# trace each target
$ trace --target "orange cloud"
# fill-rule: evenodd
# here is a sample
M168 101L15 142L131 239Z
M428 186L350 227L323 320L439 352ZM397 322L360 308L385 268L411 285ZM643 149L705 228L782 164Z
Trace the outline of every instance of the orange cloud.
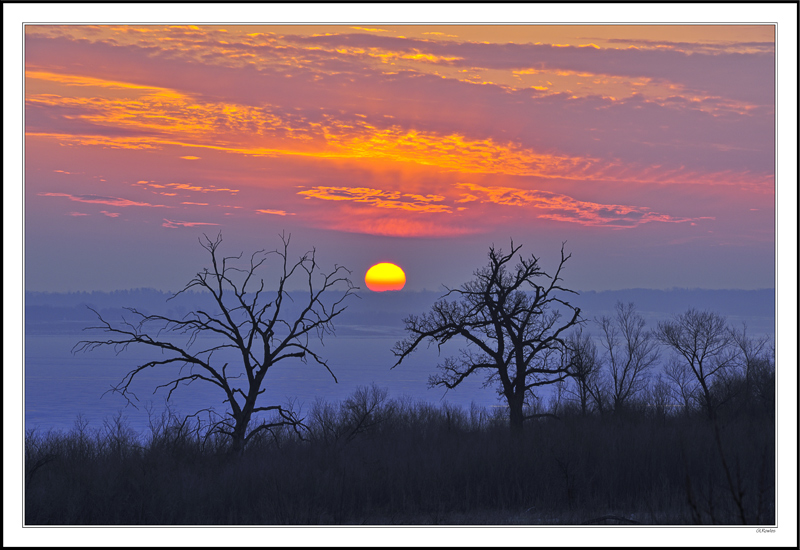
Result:
M128 149L155 149L171 145L210 149L248 156L298 156L324 160L347 159L365 159L398 162L462 173L499 174L580 180L674 183L687 182L755 185L751 180L756 176L747 173L713 172L699 173L684 169L668 169L657 166L632 166L612 158L543 153L517 143L499 141L493 137L477 138L460 134L418 130L396 125L381 127L371 124L364 114L354 120L345 120L324 112L321 122L313 122L293 113L276 111L272 106L249 106L231 102L198 101L191 96L166 88L148 87L116 81L33 71L32 75L62 76L69 82L117 87L134 94L128 97L65 97L55 94L27 94L27 104L52 109L69 108L69 120L88 122L96 131L88 133L85 125L77 125L73 134L64 133L64 125L47 133L38 128L29 130L26 135L52 138L62 143ZM201 157L188 155L179 158L195 160Z
M52 137L62 142L130 149L156 148L167 144L208 148L246 155L265 156L300 155L324 159L353 158L385 159L469 173L502 173L516 175L563 176L596 160L543 154L509 143L501 143L491 138L475 139L456 133L444 134L393 126L381 129L364 120L344 121L326 113L324 122L310 124L297 117L276 114L267 107L255 107L226 102L197 102L187 95L160 87L153 93L128 98L64 97L53 94L27 94L27 104L53 108L62 107L77 110L71 118L88 122L98 128L111 128L149 134L147 136L88 134L81 130L75 133L30 131L26 135ZM130 89L151 91L155 89L132 85ZM183 159L199 159L195 155ZM112 80L109 85L120 84Z
M319 186L308 190L298 192L298 194L311 198L335 201L351 201L381 208L399 209L414 212L439 213L448 213L452 211L449 206L429 203L442 201L444 197L437 195L431 195L425 196L386 191L368 188L330 187ZM413 200L405 200L409 198Z
M40 80L55 82L60 84L69 86L92 87L111 88L163 92L167 94L173 94L178 93L172 90L157 87L140 85L136 84L86 76L84 75L75 75L60 73L55 73L46 71L26 70L25 73L26 78Z
M232 194L238 193L240 191L236 189L224 188L217 188L213 186L205 187L194 185L190 183L186 184L180 183L170 183L164 185L167 187L171 187L175 189L182 190L192 191L204 193L215 192L228 192Z

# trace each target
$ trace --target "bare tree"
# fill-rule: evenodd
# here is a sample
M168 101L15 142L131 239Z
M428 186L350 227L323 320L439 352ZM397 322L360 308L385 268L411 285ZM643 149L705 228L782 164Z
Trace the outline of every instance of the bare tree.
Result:
M765 335L758 337L748 335L746 323L742 323L742 328L738 330L732 327L730 331L733 346L737 349L736 368L727 369L728 374L719 386L721 399L733 402L733 407L739 411L745 410L753 412L753 407L759 408L765 404L769 404L769 394L774 395L774 378L770 373L775 368L770 356L769 337Z
M727 369L735 364L736 351L731 344L733 339L723 316L709 311L699 311L691 308L684 313L676 316L671 321L659 322L657 335L659 340L679 355L692 372L700 387L701 402L710 420L715 420L718 404L712 392L712 382Z
M628 401L646 388L646 375L659 358L658 342L645 327L645 319L636 311L633 303L624 304L617 301L615 317L604 316L597 322L602 332L601 341L605 351L605 361L609 369L614 411L622 410Z
M601 364L598 359L596 346L590 335L584 334L581 326L567 337L565 358L573 384L566 390L578 398L582 416L587 415L592 402L601 407L600 391L598 378Z
M668 384L673 397L682 407L684 412L688 412L692 410L694 403L698 401L698 390L699 385L696 378L687 363L681 359L674 357L664 366L664 375L669 380Z
M458 357L449 357L438 366L440 373L429 378L429 385L453 389L476 371L487 372L486 385L499 382L499 392L508 403L512 433L519 434L523 431L525 399L536 387L564 380L569 374L568 366L560 359L565 346L565 331L580 322L580 310L561 297L563 293L578 294L560 285L562 268L571 255L565 256L562 243L560 264L552 277L541 268L537 257L523 258L521 254L513 270L509 265L522 246L514 246L512 240L510 253L506 254L492 246L489 251L489 264L473 272L476 278L456 289L451 289L434 304L431 311L420 316L412 315L403 320L410 336L394 345L393 352L398 359L395 368L424 341L437 343L439 349L453 338L464 338L467 344ZM542 285L536 282L541 278L550 279Z
M647 402L651 408L653 415L659 419L664 419L668 414L668 409L676 405L672 398L672 389L667 381L666 382L660 373L651 383L647 391Z
M743 322L741 331L731 327L730 331L732 340L739 349L740 365L744 372L745 379L749 388L752 383L753 379L757 374L758 368L766 361L768 361L768 348L769 336L753 337L747 335L747 324Z
M160 353L162 358L154 359L134 368L112 389L132 401L131 382L148 368L162 368L168 365L180 366L180 370L172 380L155 388L169 388L167 400L179 386L201 381L221 389L228 411L210 432L228 435L231 440L231 451L238 453L257 432L281 426L291 426L297 429L301 422L291 408L258 403L267 373L275 364L290 358L298 358L305 362L310 357L336 378L326 361L310 348L311 336L321 339L334 331L333 320L347 308L342 304L356 289L348 278L349 270L337 265L331 273L321 273L313 249L291 264L288 254L290 238L281 234L283 248L269 252L259 251L251 255L249 261L242 261L242 255L220 257L218 250L223 238L220 233L213 242L206 235L200 245L210 253L212 266L201 271L181 290L169 299L194 289L209 293L213 299L213 310L196 309L179 319L143 313L134 308L125 308L135 320L123 319L114 326L95 311L101 324L87 329L98 329L110 335L108 339L80 341L73 351L90 351L102 346L111 346L119 353L133 345L148 347ZM276 254L283 266L273 300L267 302L264 279L255 275L271 254ZM288 281L303 278L307 291L298 309L292 304L294 312L286 312L293 299L287 288ZM271 413L273 418L249 430L251 420L256 413ZM344 285L344 292L335 299L323 301L334 287ZM187 336L186 344L178 344L168 336ZM222 356L231 349L235 355L235 364ZM203 341L202 336L215 336L214 340Z

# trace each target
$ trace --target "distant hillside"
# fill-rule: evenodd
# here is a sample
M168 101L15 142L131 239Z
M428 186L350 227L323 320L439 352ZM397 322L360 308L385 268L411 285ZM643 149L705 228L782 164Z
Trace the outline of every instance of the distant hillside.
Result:
M633 302L639 310L674 314L683 312L689 307L711 310L723 315L733 315L737 316L751 314L756 317L775 317L775 289L745 290L720 290L686 289L657 290L649 289L628 289L624 290L596 292L592 291L580 292L580 297L575 299L586 311L603 310L612 310L616 301Z
M773 334L775 319L775 289L743 290L673 289L669 290L630 289L614 291L586 291L570 297L570 301L581 308L585 318L590 319L612 314L617 301L632 302L650 325L691 308L712 310L728 317L730 322L737 325L745 320L752 331ZM79 331L97 320L95 315L87 306L99 311L107 320L118 320L122 316L131 317L123 308L132 307L149 314L155 313L179 317L199 307L213 311L214 305L206 293L186 293L168 301L173 294L152 289L134 289L111 292L73 293L25 292L26 333L70 332ZM375 293L361 290L358 298L350 299L347 310L337 320L337 328L356 330L367 335L370 331L401 330L403 325L402 319L412 314L423 314L443 294L431 291ZM303 305L307 293L291 292L294 302L287 302L290 313ZM329 298L341 297L341 293L331 292Z

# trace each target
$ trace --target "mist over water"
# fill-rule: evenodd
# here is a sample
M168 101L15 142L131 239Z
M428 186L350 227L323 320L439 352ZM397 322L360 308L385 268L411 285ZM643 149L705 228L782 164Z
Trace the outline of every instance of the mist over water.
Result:
M73 346L83 339L97 339L101 332L89 333L80 330L97 323L95 315L85 307L91 305L110 321L117 321L125 313L121 306L133 306L151 313L185 313L200 296L166 302L169 294L146 290L111 293L75 294L26 293L25 381L25 428L71 430L79 413L88 421L90 428L102 428L104 420L123 412L133 430L147 432L149 407L157 418L164 409L168 388L154 389L174 378L178 367L157 367L141 373L131 387L139 400L134 408L119 394L109 392L131 369L160 355L158 350L132 346L118 354L107 346L88 353L72 353ZM495 386L483 388L483 375L474 376L452 391L428 387L428 377L435 372L435 365L450 355L454 355L465 342L452 342L439 353L435 346L421 348L392 370L396 359L391 350L395 343L406 336L402 319L410 314L423 314L441 294L433 292L400 292L392 293L362 293L336 321L336 332L312 346L327 361L338 382L315 361L286 360L272 367L265 380L266 391L261 397L261 404L293 404L302 417L317 399L333 402L345 399L359 386L374 384L388 389L390 398L402 397L439 404L446 402L469 409L472 403L484 407L501 406ZM746 320L749 334L774 336L774 291L631 290L614 292L582 293L574 298L588 320L612 313L616 300L632 301L653 330L659 321L692 307L712 310L727 316L729 324L738 328ZM211 406L222 415L226 408L222 391L206 383L196 382L188 386L179 386L169 402L175 412L183 416ZM198 350L214 342L213 338L200 338L191 349ZM546 402L550 393L544 389L539 394ZM598 332L590 321L585 330ZM231 355L231 369L237 357Z
M157 368L140 374L131 387L139 399L137 411L119 394L105 392L118 383L129 370L154 357L153 350L131 349L119 355L108 349L73 355L69 351L84 334L34 335L26 338L26 427L71 429L79 412L95 427L101 426L104 418L113 416L122 408L133 428L139 431L147 429L148 417L145 408L149 401L156 411L163 410L168 388L163 388L152 394L157 385L167 383L179 369L175 368ZM297 359L287 360L272 367L265 380L266 392L259 398L263 404L285 404L292 400L301 411L307 412L316 398L337 402L345 398L359 386L374 383L390 389L390 396L407 395L415 400L438 402L446 393L440 389L427 389L427 379L438 359L436 350L424 350L393 371L390 367L395 362L390 350L396 338L383 336L364 337L340 336L326 339L324 346L317 346L321 356L327 360L339 383L321 366L312 361L305 363ZM187 386L180 385L170 400L176 412L187 415L203 408L213 407L222 414L225 410L224 394L217 388L201 381ZM491 391L480 391L480 384L468 384L463 388L447 393L446 400L452 403L468 407L472 399L484 406L498 404ZM198 339L197 346L209 343L209 339Z

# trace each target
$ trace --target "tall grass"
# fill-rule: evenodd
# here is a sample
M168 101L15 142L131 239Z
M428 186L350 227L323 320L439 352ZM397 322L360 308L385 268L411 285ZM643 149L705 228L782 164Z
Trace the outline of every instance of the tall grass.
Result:
M581 416L562 406L557 419L548 416L528 423L521 439L512 438L504 410L431 405L406 399L389 399L386 390L367 386L340 403L317 401L306 415L303 436L282 428L263 432L239 456L228 455L225 440L207 436L200 421L183 422L170 412L154 420L147 435L130 430L121 414L93 430L79 418L70 433L28 431L25 442L26 464L25 520L27 525L300 525L333 524L397 525L580 524L601 517L645 524L738 523L750 523L775 523L774 417L763 414L734 414L716 427L691 410L662 416L634 410L625 414Z

